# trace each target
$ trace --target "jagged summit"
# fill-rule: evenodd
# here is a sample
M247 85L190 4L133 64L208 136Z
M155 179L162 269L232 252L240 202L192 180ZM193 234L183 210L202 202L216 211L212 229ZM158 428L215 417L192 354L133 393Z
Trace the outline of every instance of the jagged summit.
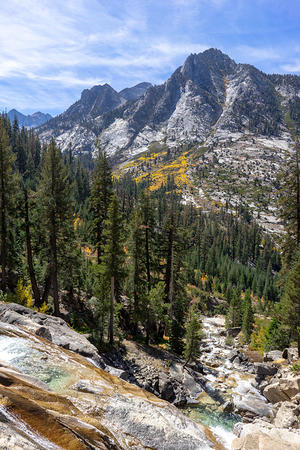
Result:
M103 147L111 156L117 155L123 160L147 149L151 142L165 140L169 146L205 142L211 133L215 135L227 133L249 133L279 136L285 127L283 121L284 113L281 108L282 96L290 101L292 97L299 95L300 89L294 78L283 79L278 76L268 76L249 64L238 64L227 55L217 49L211 48L201 53L189 55L183 64L169 78L163 85L153 86L148 83L141 83L131 88L117 92L108 85L98 86L83 91L81 98L64 113L46 124L39 129L42 138L46 140L53 134L63 148L67 148L69 141L75 142L75 150L93 150L93 144L100 133Z

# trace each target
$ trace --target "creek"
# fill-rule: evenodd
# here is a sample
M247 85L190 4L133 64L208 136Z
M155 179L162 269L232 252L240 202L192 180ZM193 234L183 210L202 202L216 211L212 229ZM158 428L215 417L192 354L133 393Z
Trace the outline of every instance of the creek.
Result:
M203 395L201 395L196 404L187 406L184 411L189 417L196 421L208 426L217 437L220 443L227 449L231 449L231 443L236 436L233 433L234 424L243 420L242 414L247 413L251 413L259 415L267 415L271 412L266 400L257 389L257 385L254 374L247 372L247 368L229 360L233 348L226 345L226 338L224 317L218 316L216 317L203 317L203 327L206 337L202 340L199 360L203 364L205 371L205 382ZM240 410L236 413L223 411L224 402L230 402L233 406L234 410Z

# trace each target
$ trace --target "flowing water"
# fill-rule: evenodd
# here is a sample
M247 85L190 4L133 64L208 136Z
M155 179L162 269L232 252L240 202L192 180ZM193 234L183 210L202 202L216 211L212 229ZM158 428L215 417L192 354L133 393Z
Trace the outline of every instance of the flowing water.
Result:
M255 387L256 383L253 374L249 374L235 363L231 363L228 359L229 353L233 350L225 344L224 321L223 317L205 317L203 320L203 326L205 333L205 339L203 339L201 346L201 355L199 359L205 368L205 377L204 392L198 400L198 404L186 407L183 411L195 421L205 424L212 430L221 444L227 449L231 449L231 444L235 436L233 433L234 424L242 420L240 415L227 412L223 412L221 405L228 400L232 400L236 406L242 401L250 404L253 398L267 409L266 401Z
M90 414L92 398L88 392L98 393L103 392L103 402L106 403L107 393L111 390L130 391L128 385L123 386L121 379L119 387L115 379L113 388L110 375L96 368L94 373L92 367L82 363L75 355L71 357L54 346L44 344L33 335L18 335L8 332L0 335L0 361L3 361L24 374L34 377L45 384L46 388L50 388L50 393L44 393L45 398L49 398L49 405L58 405L58 411L65 411L70 407L63 397L54 399L52 392L72 397L78 407ZM221 316L212 318L204 318L203 325L206 335L201 345L201 355L200 359L205 369L203 381L204 392L198 397L198 403L184 408L183 412L195 421L207 425L217 438L220 443L227 449L231 449L231 443L234 438L233 430L234 424L241 420L240 416L222 410L222 404L229 399L233 400L235 406L241 402L251 403L252 399L256 399L263 407L267 407L265 400L258 391L255 386L254 376L228 360L228 356L232 349L225 345L224 328L224 320ZM47 433L33 433L35 432L18 418L18 428L35 442L40 442L41 447L53 450L60 447L54 443L52 447L47 440ZM76 381L80 386L80 393L68 388ZM0 401L0 414L10 414ZM77 425L81 431L83 416L79 416ZM15 424L16 420L12 415L6 419ZM141 395L132 387L132 395ZM97 409L99 405L99 399L93 407ZM45 399L41 399L43 405Z
M69 382L72 376L68 371L58 366L55 366L48 362L48 357L46 353L41 353L41 351L33 347L29 340L21 337L4 336L0 334L0 360L4 361L21 372L30 375L47 384L49 388L57 392L63 389Z

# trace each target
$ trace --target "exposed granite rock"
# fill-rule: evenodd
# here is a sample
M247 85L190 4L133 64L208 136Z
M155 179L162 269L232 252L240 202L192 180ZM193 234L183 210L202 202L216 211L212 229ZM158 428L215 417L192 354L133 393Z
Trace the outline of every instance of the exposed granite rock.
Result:
M63 319L36 312L36 311L14 303L2 303L0 306L0 321L6 323L26 328L32 330L38 336L50 341L59 346L90 358L97 364L103 368L106 367L96 348L82 335L71 329Z
M282 354L282 358L287 359L290 363L296 360L297 360L298 356L298 349L295 347L291 347L283 350Z
M6 364L1 366L0 387L1 400L9 414L8 420L17 426L24 426L32 431L33 440L38 443L43 439L51 442L52 446L40 444L41 448L64 448L68 450L106 449L115 450L144 449L155 448L159 450L175 449L183 450L216 448L214 438L208 436L206 428L183 415L180 410L163 400L98 368L85 358L63 348L59 348L51 342L37 337L32 330L19 325L6 324L0 321L0 336L4 342L8 340L19 349L21 355L26 353L25 370L30 373L26 375ZM55 370L58 376L51 388L38 382L37 377L41 364L46 364L51 373ZM24 444L23 448L32 450L36 449ZM18 363L14 358L14 364ZM21 369L25 366L21 364Z
M1 422L1 415L0 418L0 446L1 450L38 450L41 448L39 445L35 444L25 437L12 427L9 423L5 423Z
M265 363L266 362L271 362L276 361L282 359L282 352L279 350L274 350L265 354L263 359Z
M290 402L282 402L280 405L273 422L276 427L283 428L292 428L299 429L300 427L299 414L300 416L300 406L294 403Z
M290 374L288 377L289 378L279 379L265 387L263 391L264 396L272 403L276 403L282 401L286 401L290 400L300 392L300 376L294 376Z
M274 425L259 419L249 424L237 424L235 427L235 433L239 437L233 441L231 449L233 450L300 450L300 433L295 430L293 431L282 428L278 428Z

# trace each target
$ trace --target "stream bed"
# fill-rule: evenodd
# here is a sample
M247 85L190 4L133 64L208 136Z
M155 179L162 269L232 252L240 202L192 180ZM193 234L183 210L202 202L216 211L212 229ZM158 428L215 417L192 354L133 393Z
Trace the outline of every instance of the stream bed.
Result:
M266 399L261 395L256 386L255 375L247 372L245 368L229 360L228 358L233 349L226 345L224 318L220 316L215 317L203 317L203 327L206 337L202 340L199 359L205 368L204 383L204 394L199 396L198 403L183 408L183 412L195 421L208 426L215 435L220 443L227 449L231 449L231 443L235 437L233 430L235 424L242 421L242 416L229 411L223 411L224 402L231 402L235 408L245 412L249 411L254 413L258 410L262 413L257 415L267 415L271 413L270 407L267 403Z

